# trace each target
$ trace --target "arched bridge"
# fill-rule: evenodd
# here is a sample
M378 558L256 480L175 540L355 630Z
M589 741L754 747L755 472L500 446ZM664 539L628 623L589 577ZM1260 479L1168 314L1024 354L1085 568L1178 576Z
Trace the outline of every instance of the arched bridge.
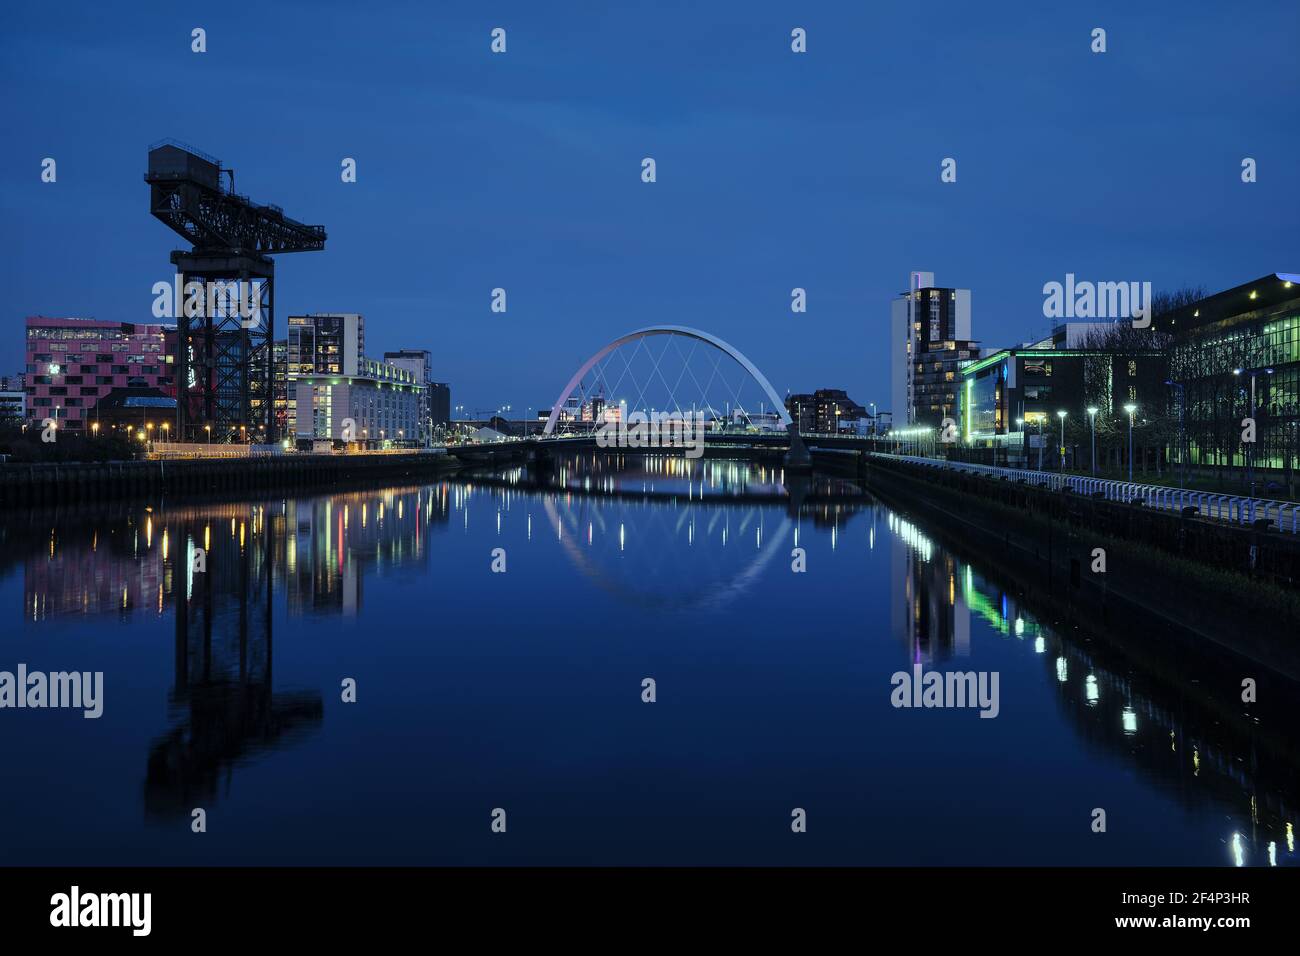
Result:
M791 419L780 396L760 370L738 349L710 333L689 327L664 325L642 328L618 337L588 358L571 377L552 408L543 434L552 436L576 392L580 408L590 408L593 397L604 405L616 402L625 381L634 396L634 411L644 411L654 392L666 399L658 404L660 410L685 414L687 410L720 419L719 400L713 391L715 381L726 397L727 416L751 420L759 419L776 424L795 436ZM762 410L742 400L740 392L720 365L724 357L738 365L760 392ZM707 379L703 384L691 365L700 344L712 358L711 371L706 365ZM640 372L634 365L651 338L671 336L657 355L646 347ZM623 368L609 368L616 353L625 345L636 345L631 357L623 356ZM690 342L689 353L683 353L673 338ZM665 362L675 363L667 374L663 371ZM682 389L693 398L689 403L683 400ZM771 405L772 415L766 413L767 402Z

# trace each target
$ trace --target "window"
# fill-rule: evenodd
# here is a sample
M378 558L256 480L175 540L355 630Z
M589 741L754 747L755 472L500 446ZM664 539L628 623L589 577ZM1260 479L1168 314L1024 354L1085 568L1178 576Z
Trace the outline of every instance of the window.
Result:
M1129 360L1127 364L1128 372L1129 377L1136 377L1137 373L1137 365L1135 360Z

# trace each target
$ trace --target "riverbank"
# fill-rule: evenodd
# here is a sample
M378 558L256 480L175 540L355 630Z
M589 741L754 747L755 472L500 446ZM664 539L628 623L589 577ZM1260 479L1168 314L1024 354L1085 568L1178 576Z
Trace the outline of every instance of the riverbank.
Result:
M1055 602L1102 625L1135 609L1255 660L1294 679L1300 679L1300 644L1293 636L1300 621L1300 595L1294 585L1300 562L1300 542L1273 532L1244 528L959 472L942 472L873 459L866 470L872 491L959 536L985 558L1012 570L1028 592Z
M454 456L440 453L414 452L407 454L363 455L323 454L297 454L252 458L118 461L114 462L0 464L0 509L100 501L143 496L323 488L331 488L364 479L411 480L435 478L458 471L462 463Z

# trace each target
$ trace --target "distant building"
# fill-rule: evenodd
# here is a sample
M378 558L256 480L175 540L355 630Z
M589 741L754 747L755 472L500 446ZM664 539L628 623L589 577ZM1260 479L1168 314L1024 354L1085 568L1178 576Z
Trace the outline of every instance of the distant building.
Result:
M357 376L365 351L364 316L353 313L318 313L288 317L286 348L286 427L288 434L297 434L297 381L304 376L332 375Z
M441 382L429 382L428 387L428 406L430 410L430 416L435 427L448 425L451 421L451 396L449 384Z
M156 324L125 323L79 318L29 317L26 321L26 365L25 374L26 414L31 420L56 419L60 428L75 430L84 429L96 403L114 389L136 382L174 397L174 359L175 327Z
M421 444L421 426L424 405L423 388L416 383L416 374L405 367L362 357L357 364L358 372L353 375L311 373L299 375L296 381L296 438L301 441L321 439L358 443L365 447L410 446Z
M26 396L22 390L6 390L0 390L0 421L8 423L26 421Z
M810 394L791 394L786 397L786 409L801 433L836 433L842 430L856 430L858 420L872 418L868 410L852 400L843 389L819 389Z
M980 357L979 344L972 339L970 289L935 287L933 272L912 272L908 290L893 301L891 309L891 399L894 416L900 426L917 424L938 427L945 417L955 417L958 401L957 392L962 364Z

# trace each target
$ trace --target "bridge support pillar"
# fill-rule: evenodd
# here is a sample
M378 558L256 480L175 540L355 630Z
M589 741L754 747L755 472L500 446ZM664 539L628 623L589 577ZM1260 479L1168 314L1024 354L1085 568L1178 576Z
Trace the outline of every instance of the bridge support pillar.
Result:
M786 427L790 437L790 446L784 458L784 464L787 469L811 470L811 456L799 433L797 423L792 423Z

